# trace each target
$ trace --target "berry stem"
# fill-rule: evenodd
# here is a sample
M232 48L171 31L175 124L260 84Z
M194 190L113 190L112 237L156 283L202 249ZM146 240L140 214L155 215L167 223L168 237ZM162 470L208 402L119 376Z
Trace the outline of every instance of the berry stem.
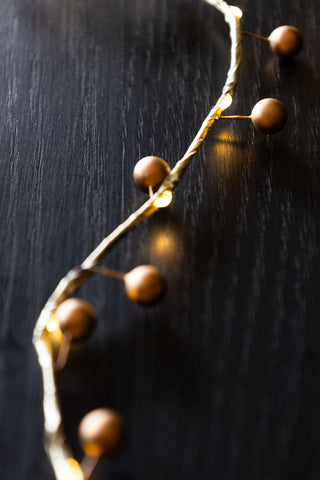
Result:
M88 455L85 455L82 460L80 466L84 476L84 480L89 480L94 470L100 459L100 457L92 457Z
M148 187L150 199L154 194L153 187L150 185Z
M125 275L121 272L116 271L111 269L106 268L97 266L98 267L93 267L89 269L88 270L88 271L99 274L105 276L118 279L121 280L123 280Z
M63 337L58 354L55 365L55 370L58 371L62 370L65 366L66 365L70 350L72 339L71 335L69 333L65 332L63 335Z
M249 119L252 117L250 116L236 115L232 115L230 116L220 116L219 119Z
M260 35L245 31L241 31L242 35L245 35L249 36L265 41L269 42L269 39L266 37Z

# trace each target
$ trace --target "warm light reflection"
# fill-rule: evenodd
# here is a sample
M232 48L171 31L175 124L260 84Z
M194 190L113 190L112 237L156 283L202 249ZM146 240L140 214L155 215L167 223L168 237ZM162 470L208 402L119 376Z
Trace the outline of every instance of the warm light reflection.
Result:
M215 168L222 168L227 165L233 160L234 160L233 156L236 154L236 150L233 145L230 131L227 129L221 129L216 135L213 143L212 144L212 151L214 158Z
M208 157L213 160L209 163L213 170L215 178L219 178L222 183L228 179L228 182L239 174L239 170L243 167L244 160L248 155L248 146L247 137L243 138L231 129L221 128L221 130L217 132L215 137L208 150Z
M242 19L242 12L240 8L236 6L232 6L229 8L231 8L236 17L240 19L241 17Z
M146 254L152 261L162 265L166 265L170 271L171 265L177 265L177 263L181 261L184 253L183 242L183 235L176 224L168 226L168 225L157 228L151 232L145 243L145 250Z
M231 140L231 136L230 129L225 128L221 128L220 131L217 132L215 136L215 142L226 142L229 140Z
M160 233L154 238L153 243L153 254L160 257L165 257L169 255L176 254L176 240L173 234L167 233Z
M159 208L164 208L168 206L172 201L173 195L171 190L166 190L153 202L156 207Z
M225 110L226 109L231 105L233 100L231 95L228 92L224 98L221 103L220 106L221 110Z
M75 459L71 458L69 458L68 460L67 458L67 463L70 469L72 476L74 480L84 480L84 475L79 464Z

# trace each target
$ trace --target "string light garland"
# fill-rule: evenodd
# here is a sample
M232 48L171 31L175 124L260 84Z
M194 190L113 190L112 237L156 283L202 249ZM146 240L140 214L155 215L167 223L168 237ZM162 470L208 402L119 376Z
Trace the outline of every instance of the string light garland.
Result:
M66 365L71 343L84 339L90 335L96 326L97 315L93 307L87 301L71 297L82 285L94 275L101 275L114 278L123 282L128 299L140 305L147 305L160 299L165 290L165 281L160 271L152 265L137 266L127 273L119 272L100 266L107 253L121 238L148 218L160 208L165 208L171 203L174 190L179 183L185 170L203 142L212 126L218 119L249 119L257 130L267 134L276 133L284 126L287 118L286 107L274 98L261 99L253 108L250 115L235 115L223 116L222 114L232 103L240 71L242 56L242 35L250 36L269 42L271 48L276 55L283 58L291 58L298 54L303 44L302 36L295 27L287 26L278 27L267 37L241 31L240 24L242 13L238 7L228 5L224 0L205 0L223 14L228 25L231 39L230 54L230 64L222 94L205 119L200 129L184 155L176 164L172 170L164 159L153 156L144 157L136 164L133 175L137 187L149 194L149 199L102 241L80 266L73 269L61 280L42 310L33 331L33 340L42 374L45 447L57 480L88 480L101 456L110 456L121 447L123 435L123 421L120 414L107 408L98 409L88 413L81 422L79 428L79 440L85 454L81 465L73 458L64 436L61 415L55 382L55 370L61 370Z

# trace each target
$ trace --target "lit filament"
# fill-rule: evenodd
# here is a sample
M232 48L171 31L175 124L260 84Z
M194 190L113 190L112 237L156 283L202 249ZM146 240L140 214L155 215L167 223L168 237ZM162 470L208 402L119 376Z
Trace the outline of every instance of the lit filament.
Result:
M59 325L59 323L57 317L54 315L52 315L49 320L46 326L46 330L50 333L52 333L56 331L60 328Z
M240 8L236 6L232 6L230 7L236 17L240 19L241 17L242 19L242 12Z
M59 322L55 314L53 314L50 318L46 326L46 329L52 339L53 340L58 343L61 343L63 336L63 334L60 328Z
M226 94L222 101L220 105L220 108L222 111L226 109L231 105L233 100L231 95L229 94L230 93Z
M164 208L168 206L172 201L173 195L171 190L165 190L153 203L155 207L160 208Z

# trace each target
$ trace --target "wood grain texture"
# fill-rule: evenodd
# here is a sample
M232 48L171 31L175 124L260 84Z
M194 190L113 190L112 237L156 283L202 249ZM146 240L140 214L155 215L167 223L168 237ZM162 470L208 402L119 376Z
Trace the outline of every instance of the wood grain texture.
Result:
M244 29L267 35L281 23L299 26L305 38L304 50L294 63L278 62L264 43L244 38L244 62L235 101L229 113L249 113L258 99L272 95L287 103L289 122L281 134L268 138L255 133L247 122L219 122L190 166L169 209L160 212L118 244L106 260L106 266L126 271L143 262L158 265L168 279L168 294L160 306L144 310L126 301L121 283L107 279L93 279L79 294L94 304L99 313L99 325L89 342L74 347L67 369L59 374L58 382L67 436L77 458L82 458L76 432L80 418L89 410L103 405L119 410L127 420L128 440L125 450L111 462L102 461L92 478L116 480L210 479L229 480L318 480L320 468L320 378L319 273L320 171L318 137L319 127L320 61L317 20L320 12L318 0L240 0ZM42 446L41 378L30 339L38 313L61 277L88 254L100 240L145 199L131 181L134 163L144 155L157 154L173 165L183 153L220 92L228 65L228 31L221 15L199 0L2 0L0 7L0 112L1 244L0 403L0 480L53 480Z

